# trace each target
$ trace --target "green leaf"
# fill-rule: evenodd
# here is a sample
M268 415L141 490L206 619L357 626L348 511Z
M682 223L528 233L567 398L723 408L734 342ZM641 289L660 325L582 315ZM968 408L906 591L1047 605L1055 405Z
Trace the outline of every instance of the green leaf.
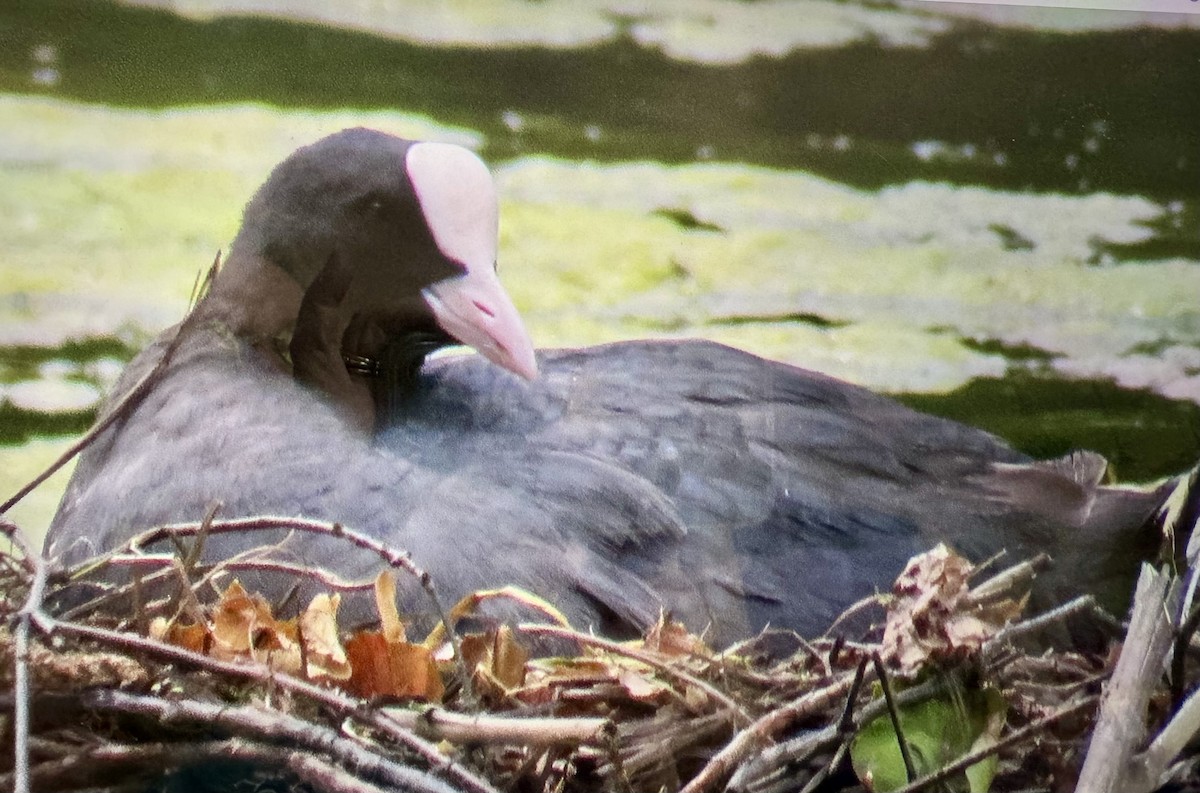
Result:
M918 777L933 773L964 755L997 741L1003 727L1007 703L996 688L968 689L956 684L940 696L899 708L899 720ZM896 733L890 715L885 714L863 725L851 746L852 765L859 779L869 790L886 793L904 786L908 780ZM947 783L948 789L972 793L987 793L996 772L997 757L991 756L969 767L965 773L951 778Z

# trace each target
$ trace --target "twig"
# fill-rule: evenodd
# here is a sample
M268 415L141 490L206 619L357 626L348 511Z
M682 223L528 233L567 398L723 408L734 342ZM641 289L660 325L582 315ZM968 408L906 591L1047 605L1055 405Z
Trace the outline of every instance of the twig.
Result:
M166 725L199 723L214 726L235 735L266 743L282 742L329 756L346 767L355 769L356 774L378 780L390 786L420 793L447 793L450 789L445 783L430 777L429 773L400 765L338 734L335 730L305 721L281 712L250 706L231 706L224 703L211 703L192 700L167 700L109 689L86 691L82 698L84 705L92 709L116 711L146 716Z
M738 733L721 751L714 755L699 773L682 789L680 793L700 793L714 789L746 758L753 752L770 744L776 736L798 719L825 710L845 696L853 685L854 676L847 674L838 680L824 687L808 693L779 708L768 713Z
M422 581L430 577L413 563L409 554L405 551L393 548L368 535L347 527L340 523L293 517L271 516L248 517L214 520L207 524L202 521L160 525L145 531L130 539L125 546L131 553L142 553L145 546L174 537L190 537L204 533L210 536L223 534L283 530L320 534L340 538L379 557L391 567L402 569Z
M1119 660L1104 695L1099 718L1075 790L1090 793L1150 791L1158 786L1157 780L1146 778L1141 772L1145 770L1131 760L1145 738L1145 720L1150 697L1163 672L1163 663L1172 641L1172 628L1168 615L1173 614L1180 590L1179 580L1144 564L1137 586L1130 626Z
M14 631L14 682L13 687L15 698L13 733L14 766L12 787L13 793L30 793L31 787L29 772L29 745L32 698L29 681L29 634L30 624L27 616L20 616Z
M865 611L872 606L883 607L890 594L877 592L861 599L847 607L834 621L824 633L824 637L833 636L835 631L841 624L860 612ZM839 638L843 634L836 634Z
M173 756L183 758L189 748L196 752L196 744L173 745L158 743L146 743L135 746L108 743L93 746L77 747L67 755L56 752L53 759L41 762L33 770L39 791L76 789L90 782L94 783L115 769L130 769L135 772L139 768L162 769L163 759ZM10 775L0 774L0 790L12 781ZM145 787L143 779L141 787Z
M965 599L964 606L979 606L1010 595L1017 589L1026 588L1032 583L1038 571L1043 569L1050 563L1050 557L1043 553L1030 560L1020 562L1002 570L971 588Z
M911 756L910 749L901 724L897 704L893 695L888 675L878 652L872 654L871 658L883 695L896 737L900 752L905 768L907 780L910 784L917 776L915 767Z
M30 782L28 774L28 733L30 696L28 670L28 635L30 624L41 619L41 604L44 593L46 573L44 561L24 539L20 530L2 516L55 473L144 398L166 369L195 313L189 312L177 328L157 362L127 393L78 440L72 444L45 469L0 505L0 520L5 524L5 533L21 545L24 565L31 570L33 577L27 602L19 613L14 637L16 660L14 674L14 688L18 704L14 713L14 793L28 793ZM220 257L219 252L207 276L206 283L211 283L219 267Z
M715 713L681 722L663 724L657 719L633 729L623 731L621 735L627 750L619 758L622 769L628 778L637 778L655 769L659 769L685 755L694 747L717 738L721 733L728 733L729 725L728 720L723 713ZM619 770L614 766L606 776L610 777Z
M667 675L699 689L731 712L735 719L744 724L751 723L751 717L742 707L728 696L707 682L689 673L671 666L647 653L625 646L619 643L587 634L568 628L548 625L523 623L517 626L518 631L529 634L553 636L575 641L581 644L600 648L606 651L631 658L654 668Z
M633 790L628 769L621 755L619 738L617 729L615 728L605 731L603 748L611 769L607 777L611 781L617 793L633 793Z
M390 567L403 570L418 580L451 634L447 613L442 606L430 576L413 562L409 553L385 544L366 534L339 523L292 517L258 516L254 517L214 520L209 523L197 522L170 524L156 527L134 537L126 545L130 552L137 553L145 546L170 537L194 536L203 533L209 536L231 533L249 533L263 531L284 530L326 535L342 539L379 557Z
M854 732L844 733L836 751L826 764L805 784L799 793L812 793L820 788L832 773L840 767L853 742Z
M379 730L422 757L432 767L442 771L469 793L498 793L490 784L466 770L449 762L436 746L424 740L384 713L366 708L363 702L349 696L270 669L260 664L223 661L173 645L138 635L75 623L62 622L45 618L50 633L66 633L97 642L140 652L172 662L196 666L211 672L273 685L307 697L337 713L354 719Z
M185 578L190 580L194 567L199 563L208 534L208 530L223 504L220 500L212 502L200 523L200 529L195 536L195 541L185 554L180 552L180 558L185 574Z
M1186 661L1192 640L1200 628L1200 608L1192 610L1178 630L1174 642L1170 671L1172 708L1178 709L1183 701Z
M864 681L869 659L863 658L857 668L851 689L847 694L845 706L836 727L838 734L843 737L835 754L805 786L801 793L810 793L818 787L840 764L849 748L855 731L854 706Z
M1171 669L1172 674L1173 701L1176 706L1175 713L1144 752L1134 757L1131 762L1137 775L1156 784L1166 776L1168 767L1191 739L1200 732L1200 690L1194 691L1180 706L1175 686L1181 686L1184 675L1184 661L1200 620L1200 612L1193 600L1200 575L1200 466L1196 466L1185 476L1180 477L1161 515L1164 531L1177 537L1186 532L1188 537L1186 552L1188 571L1186 592L1181 605L1182 613L1189 613L1175 640Z
M75 779L83 782L95 776L98 769L138 768L155 775L172 768L176 769L219 760L231 760L249 762L255 765L285 769L316 790L325 793L385 793L384 789L354 777L323 760L295 750L243 739L234 739L180 743L160 743L133 745L107 744L88 748L67 758L42 764L39 768L39 789L69 789L75 787ZM413 790L453 793L449 786L439 785L434 788L426 787Z
M813 793L841 764L853 741L855 730L854 706L864 679L869 660L864 657L857 667L853 684L846 698L845 706L836 726L837 732L842 738L834 754L817 773L812 776L801 790L801 793Z
M1073 616L1090 610L1099 612L1100 608L1092 595L1083 595L1051 610L1030 618L1005 626L985 642L983 652L985 657L1001 646L1042 629L1052 624L1060 623Z
M45 561L34 549L22 530L4 516L0 509L0 529L18 548L22 556L22 563L31 575L25 601L16 616L16 623L13 633L14 655L14 675L13 690L15 701L13 720L13 748L14 752L13 793L28 793L31 789L29 758L29 744L31 713L33 698L30 683L29 656L29 637L31 626L44 627L39 612L45 591L47 572Z
M195 592L222 573L244 571L278 573L293 579L306 578L329 590L340 592L369 591L375 586L374 579L350 581L326 570L269 558L259 558L265 548L254 548L212 565L198 565L192 569L201 576L191 587ZM119 567L148 567L157 569L140 578L143 584L152 584L172 575L177 556L173 553L114 554L106 559L107 563ZM127 584L111 588L60 615L61 619L68 621L90 614L103 607L128 595L133 585Z
M1146 750L1133 758L1132 762L1138 766L1140 774L1150 780L1161 780L1168 767L1200 730L1200 688L1191 694L1154 739Z
M613 728L612 722L606 718L583 717L568 718L554 717L544 718L503 716L480 714L463 715L433 707L420 711L398 708L383 708L385 712L399 724L430 740L445 740L457 744L471 743L492 744L519 744L538 747L587 744L603 745Z
M822 666L822 673L826 676L832 675L832 670L829 665L828 659L819 652L813 643L793 631L775 631L789 636L808 657ZM736 658L743 655L747 648L752 648L772 629L764 628L756 636L737 642L718 654L712 661L720 664L729 658ZM741 670L741 674L757 682L769 684L773 679L773 675L769 673L762 675L745 670ZM790 658L785 658L778 663L776 668L793 665L794 661Z
M314 568L304 565L269 559L235 559L223 561L209 570L197 585L202 585L220 573L228 571L246 571L280 573L296 578L308 578L326 589L337 592L352 592L373 590L375 583L374 579L350 581L326 570Z

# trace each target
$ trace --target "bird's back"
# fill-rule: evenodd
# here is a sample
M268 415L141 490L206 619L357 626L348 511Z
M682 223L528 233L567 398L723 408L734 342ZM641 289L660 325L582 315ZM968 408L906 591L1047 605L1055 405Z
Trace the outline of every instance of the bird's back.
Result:
M1151 524L1167 490L1100 487L1103 459L1089 453L1050 462L1035 462L987 432L917 412L885 397L824 376L705 341L646 341L541 353L539 379L526 383L468 356L431 361L416 393L379 439L381 449L447 472L464 464L500 468L521 455L557 452L626 472L625 500L659 499L676 512L686 534L631 532L611 542L615 562L648 582L665 605L698 629L711 624L717 640L732 640L771 624L810 634L822 632L849 603L889 586L909 557L943 540L978 561L1005 549L1013 560L1048 551L1058 563L1040 584L1046 598L1060 599L1068 593L1097 592L1118 610L1124 607L1137 562L1156 551L1159 537ZM557 506L597 543L615 529L612 521L588 519L600 514L576 471L546 463L531 474L567 500Z

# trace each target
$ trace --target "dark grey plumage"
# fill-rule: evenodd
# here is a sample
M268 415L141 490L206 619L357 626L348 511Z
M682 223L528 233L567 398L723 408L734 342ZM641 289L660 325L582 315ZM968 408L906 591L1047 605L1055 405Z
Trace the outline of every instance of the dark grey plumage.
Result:
M231 262L187 324L165 374L146 397L84 452L48 535L48 550L68 563L116 546L147 526L200 518L218 500L224 517L279 514L339 521L412 552L449 601L482 587L516 583L551 599L578 624L622 633L645 628L664 607L721 645L770 625L814 635L857 598L888 587L909 556L945 540L978 561L1006 548L1015 558L1048 551L1058 564L1042 582L1043 595L1093 590L1122 610L1136 565L1159 544L1153 521L1170 483L1143 491L1100 486L1103 461L1093 454L1035 463L983 431L912 411L887 398L824 376L707 342L636 342L539 354L541 377L529 383L475 356L433 359L400 403L384 392L377 436L362 432L350 406L366 387L347 375L338 354L348 345L347 313L368 317L388 336L437 328L418 291L458 267L428 252L429 230L408 228L422 212L403 168L386 165L410 147L378 132L352 131L328 138L285 162L251 204ZM291 560L331 568L346 577L371 576L379 562L331 538L297 535L282 550ZM163 353L165 338L133 361L112 399L117 399ZM223 559L265 538L210 537L206 552ZM430 620L428 604L414 582L402 582L402 608ZM298 383L281 351L292 331L305 344L293 345ZM279 595L292 583L278 577L251 583ZM365 598L347 605L355 617L369 617L374 609ZM390 269L418 266L393 278ZM419 244L391 239L409 233Z
M643 341L539 354L540 379L527 384L472 357L431 361L405 411L379 436L381 449L467 482L503 479L507 461L532 454L544 465L534 473L540 487L568 495L582 537L606 537L604 559L648 584L660 602L696 630L709 625L718 644L750 635L768 624L814 636L857 599L888 588L909 557L943 540L977 561L1006 549L1012 561L1048 552L1057 562L1038 583L1042 603L1090 591L1117 612L1124 610L1138 561L1152 556L1161 541L1154 520L1171 484L1145 489L1100 486L1103 458L1086 452L1056 461L1035 462L984 431L925 414L843 382L707 341ZM597 518L622 509L584 485L618 480L627 504L662 503L679 524L675 531L642 532ZM594 617L611 612L639 625L646 617L636 589L632 595L586 592ZM548 460L551 452L602 464L588 481ZM519 480L500 498L513 505L515 533L531 485Z

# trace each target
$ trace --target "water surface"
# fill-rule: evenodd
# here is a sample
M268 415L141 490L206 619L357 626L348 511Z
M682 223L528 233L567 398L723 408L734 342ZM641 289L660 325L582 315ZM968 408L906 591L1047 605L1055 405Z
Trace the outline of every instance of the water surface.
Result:
M910 403L995 430L1033 454L1053 456L1084 445L1107 454L1122 479L1146 479L1179 470L1200 456L1200 92L1200 32L1192 28L1118 28L1078 32L989 24L880 4L707 2L709 22L673 3L644 18L594 16L571 4L535 4L551 36L524 35L510 2L480 3L472 20L444 20L445 37L404 28L383 1L345 29L293 20L213 15L220 3L187 3L205 19L95 0L11 0L0 7L0 487L7 494L87 424L124 360L184 312L195 275L232 236L244 201L274 163L296 146L353 123L473 145L494 164L503 199L502 273L541 345L573 345L640 336L703 335L904 396ZM43 526L56 497L51 487L19 519ZM814 23L797 27L789 10L806 9Z

